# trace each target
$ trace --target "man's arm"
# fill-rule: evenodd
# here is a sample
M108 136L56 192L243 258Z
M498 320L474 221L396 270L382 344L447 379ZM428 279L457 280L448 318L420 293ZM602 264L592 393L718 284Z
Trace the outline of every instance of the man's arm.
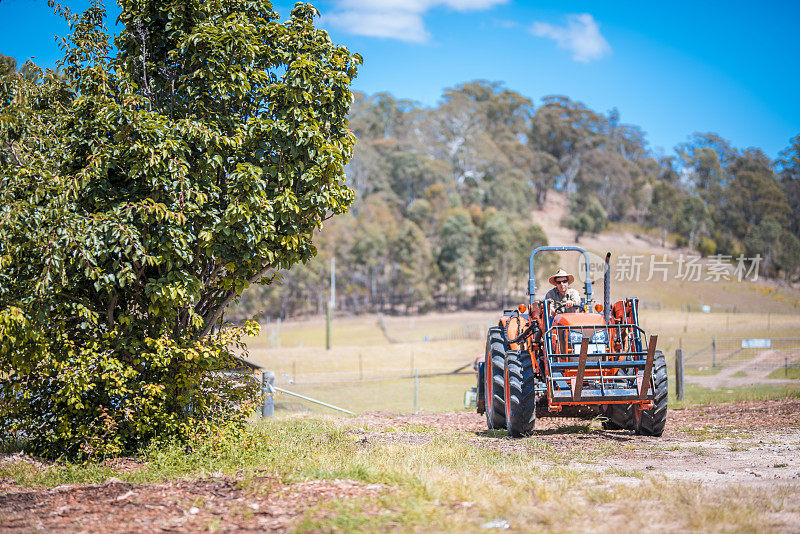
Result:
M569 288L565 296L565 300L570 301L573 305L579 305L581 300L579 292L573 288Z

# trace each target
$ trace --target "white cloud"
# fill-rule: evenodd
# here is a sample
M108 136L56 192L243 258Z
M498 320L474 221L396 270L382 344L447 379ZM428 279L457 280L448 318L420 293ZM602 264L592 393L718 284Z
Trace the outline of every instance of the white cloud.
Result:
M425 26L423 16L430 10L436 7L445 7L459 12L480 10L484 10L506 2L507 0L345 0L338 0L335 11L322 17L323 24L338 28L352 34L401 40L406 42L425 43L429 41L431 36Z
M602 57L611 51L611 47L600 32L599 26L590 14L585 13L567 16L567 26L557 26L550 24L538 22L534 23L530 30L533 35L554 40L560 47L572 52L572 58L577 61L588 62Z

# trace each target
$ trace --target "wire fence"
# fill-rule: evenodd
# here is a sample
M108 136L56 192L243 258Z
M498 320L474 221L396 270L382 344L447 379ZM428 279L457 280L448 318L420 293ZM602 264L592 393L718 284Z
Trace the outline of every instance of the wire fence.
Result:
M385 411L404 413L424 411L437 411L463 409L469 401L471 389L475 386L476 376L471 362L458 367L387 368L358 372L349 371L304 373L295 375L283 373L275 377L276 388L308 396L354 412ZM275 410L304 411L317 408L299 401L295 397L277 394L275 398Z
M800 365L800 338L720 338L712 337L709 343L704 347L685 357L685 363L686 367L705 369L723 369L737 366L749 371L759 371L763 373L768 373L783 368L788 376L790 367Z

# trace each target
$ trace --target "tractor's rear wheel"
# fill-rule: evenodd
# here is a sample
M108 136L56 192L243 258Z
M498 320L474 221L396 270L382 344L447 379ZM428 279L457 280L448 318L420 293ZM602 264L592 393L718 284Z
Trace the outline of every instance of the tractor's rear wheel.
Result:
M634 412L635 426L635 430L637 434L660 437L663 433L666 421L668 397L668 388L667 367L664 354L659 350L655 351L653 366L653 387L654 391L653 408L642 410L638 413Z
M528 354L521 354L517 351L508 351L506 358L506 372L508 379L508 404L506 412L507 430L512 437L520 437L532 435L535 425L535 411L536 407L534 374L531 359Z
M505 384L504 380L506 349L502 331L500 327L491 327L487 336L484 374L486 386L485 390L487 427L491 430L496 429L502 429L506 428L505 405Z

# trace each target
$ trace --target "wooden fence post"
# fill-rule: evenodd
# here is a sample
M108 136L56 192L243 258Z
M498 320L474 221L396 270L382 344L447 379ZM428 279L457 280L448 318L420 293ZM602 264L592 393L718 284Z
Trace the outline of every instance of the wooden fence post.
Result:
M682 349L677 349L676 352L675 364L676 366L676 394L678 401L683 401L685 397L684 370L683 352Z

